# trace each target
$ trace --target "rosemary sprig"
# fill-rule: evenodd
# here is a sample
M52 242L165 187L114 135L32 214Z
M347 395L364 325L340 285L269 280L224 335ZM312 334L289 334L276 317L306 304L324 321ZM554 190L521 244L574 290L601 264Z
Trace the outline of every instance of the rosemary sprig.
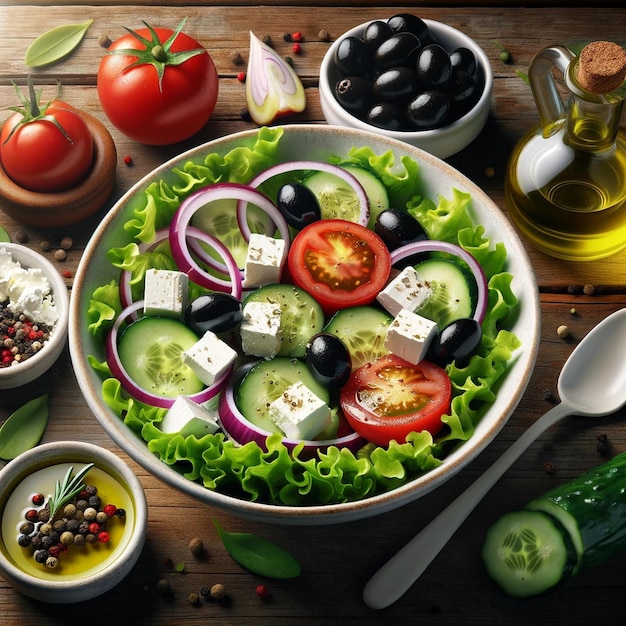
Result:
M52 520L59 509L82 491L85 487L83 479L94 464L90 463L84 467L77 473L73 476L74 467L72 465L67 472L62 483L58 479L56 482L55 491L49 502L49 519Z

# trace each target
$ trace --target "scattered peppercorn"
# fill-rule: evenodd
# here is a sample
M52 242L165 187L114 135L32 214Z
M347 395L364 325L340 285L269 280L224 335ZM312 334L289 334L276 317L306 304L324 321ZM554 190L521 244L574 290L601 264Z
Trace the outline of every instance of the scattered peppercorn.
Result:
M546 389L543 393L544 400L545 400L553 404L557 401L556 400L553 394L550 390Z
M543 467L544 471L548 474L554 474L556 470L555 465L551 462L548 461L544 463Z
M485 175L487 178L491 178L494 177L495 173L495 169L492 167L487 167L485 170Z
M509 50L500 43L496 41L496 45L498 46L501 51L499 57L502 62L506 64L508 64L512 62L512 56Z
M51 249L51 245L49 241L45 240L43 240L42 242L41 240L40 247L41 251L46 252L50 250Z
M225 594L225 588L223 584L217 583L211 586L210 593L211 597L218 600L224 598Z
M292 52L297 55L300 55L302 52L302 47L300 43L297 42L292 44Z
M561 338L565 338L569 336L569 330L568 326L564 325L560 325L557 329L557 335Z
M318 33L318 37L320 41L327 42L331 41L331 36L329 31L325 29L321 29Z
M291 34L291 40L294 42L301 42L305 39L301 31L296 31Z
M202 555L204 552L204 546L203 542L200 538L196 537L191 539L189 543L189 549L192 554L196 556Z
M41 506L44 502L45 499L43 494L39 493L37 493L32 495L31 499L32 503L36 506Z
M577 315L577 311L576 311L575 307L571 307L570 310L570 314L571 316L575 316Z
M13 238L15 242L20 243L22 244L27 242L28 241L28 237L27 233L23 230L19 230L14 233Z
M268 46L272 47L273 43L271 36L268 34L267 34L262 37L262 42Z
M246 74L244 71L240 71L237 76L237 80L240 82L245 82L246 78Z
M171 587L170 583L168 579L162 578L157 581L156 586L156 591L163 595L169 594L171 591Z
M583 287L583 293L586 295L593 295L595 291L595 287L591 284L586 283Z
M609 456L610 452L611 445L606 434L602 434L597 436L597 444L596 449L598 453L602 456Z
M577 293L578 289L576 285L568 285L567 290L568 294L573 294Z
M284 59L286 63L292 67L294 66L294 62L292 58L289 56L285 56Z
M65 270L61 272L61 273L64 278L72 278L73 275L71 271L67 270Z
M133 164L133 160L131 156L130 155L126 155L125 157L124 155L123 161L126 166L130 166Z
M266 585L262 584L257 586L255 591L258 598L259 597L262 601L266 602L270 600L271 599L271 595Z
M60 242L60 246L63 250L67 250L71 249L73 245L73 241L71 237L67 236L66 236L62 238Z
M54 251L54 257L56 260L61 262L66 260L67 255L65 250L61 248L58 249Z
M105 34L101 34L98 38L98 44L103 48L109 48L112 43L111 39Z
M288 32L287 32L283 34L283 41L288 42L288 43L292 41L292 34Z
M189 604L193 605L197 605L199 601L199 597L197 593L193 592L188 595L188 600Z
M241 109L240 114L241 118L245 121L249 121L248 122L252 120L251 116L247 108L245 107Z
M163 566L167 569L172 569L173 567L173 563L171 559L172 558L166 557L163 560Z
M238 66L243 65L244 61L244 59L242 55L239 51L233 51L230 55L230 60L232 64Z

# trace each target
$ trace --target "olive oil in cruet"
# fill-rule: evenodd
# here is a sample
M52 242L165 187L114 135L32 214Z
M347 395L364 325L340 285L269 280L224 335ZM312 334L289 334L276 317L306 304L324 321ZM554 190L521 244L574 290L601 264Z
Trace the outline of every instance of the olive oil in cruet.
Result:
M540 126L526 134L514 149L508 163L505 184L505 200L510 217L522 235L538 249L552 256L570 260L588 260L606 257L626 247L626 133L620 126L626 92L623 83L626 72L626 51L611 42L594 42L577 57L567 48L556 46L544 49L536 55L529 68L529 79L541 120ZM563 102L553 74L555 68L563 73L567 94L567 107ZM582 64L590 57L593 63L587 67ZM602 57L602 53L609 54L609 61Z

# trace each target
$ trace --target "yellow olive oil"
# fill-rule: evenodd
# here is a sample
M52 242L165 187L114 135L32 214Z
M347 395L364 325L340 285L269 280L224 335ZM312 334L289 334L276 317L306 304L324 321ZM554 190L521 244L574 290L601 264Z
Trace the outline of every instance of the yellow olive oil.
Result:
M29 575L48 580L74 580L95 574L113 563L120 555L129 540L134 528L134 512L133 499L124 486L108 473L96 467L90 469L84 480L85 484L96 485L103 506L108 503L124 509L126 513L125 517L111 516L105 525L110 537L109 543L95 543L82 546L71 546L59 556L58 566L51 570L44 564L37 563L33 556L33 547L21 547L18 543L19 527L25 520L25 514L28 509L37 508L32 505L32 495L37 493L44 494L46 503L54 493L56 481L62 481L72 463L63 463L42 468L23 478L8 498L3 508L1 528L3 549L19 568Z

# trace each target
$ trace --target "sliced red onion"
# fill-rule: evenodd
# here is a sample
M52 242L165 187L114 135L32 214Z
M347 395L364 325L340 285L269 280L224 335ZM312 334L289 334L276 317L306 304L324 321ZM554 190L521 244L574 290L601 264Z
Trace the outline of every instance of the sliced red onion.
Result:
M236 369L231 375L222 392L219 399L219 411L222 428L229 437L242 445L251 441L256 442L262 449L266 450L266 440L272 433L258 427L247 420L239 410L235 400L235 391L239 382L255 363L250 363ZM283 438L282 442L289 450L293 450L297 445L304 444L301 455L302 458L310 458L316 455L318 450L322 451L332 446L348 448L352 451L356 451L367 443L358 433L353 432L347 435L328 440L298 440Z
M123 389L135 399L146 404L162 408L171 408L176 398L172 398L154 394L135 383L124 367L119 357L117 342L119 331L122 324L136 316L137 312L143 309L144 301L140 300L133 303L124 309L117 318L107 336L105 341L106 359L112 374L120 383ZM232 366L218 378L215 382L198 393L190 395L190 399L198 403L204 403L211 399L222 390L232 372Z
M259 174L249 183L250 187L256 188L271 178L278 175L301 170L323 171L337 176L352 187L359 200L361 208L358 221L360 225L367 226L369 221L370 213L369 199L363 186L355 176L344 168L328 163L305 160L299 160L277 164L270 167ZM240 201L237 205L237 216L242 234L248 242L250 233L245 216L245 203Z
M431 252L444 252L460 258L466 263L472 272L477 286L477 302L473 317L477 322L482 323L488 307L488 288L486 278L483 269L473 256L461 247L452 243L442 241L430 240L424 240L404 245L391 252L391 261L393 265L402 260L413 255Z

